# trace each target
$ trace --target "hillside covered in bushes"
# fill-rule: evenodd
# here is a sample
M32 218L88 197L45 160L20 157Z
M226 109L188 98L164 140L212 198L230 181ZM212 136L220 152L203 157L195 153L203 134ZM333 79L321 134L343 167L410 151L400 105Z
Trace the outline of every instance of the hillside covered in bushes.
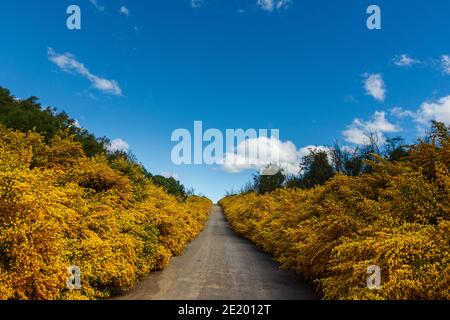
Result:
M243 235L274 256L283 268L292 270L314 285L325 299L450 299L450 129L441 123L434 123L432 133L427 137L404 149L403 156L397 159L374 154L362 162L365 168L360 174L351 175L335 171L315 186L306 185L292 186L287 182L266 193L267 188L250 189L238 195L231 195L220 202L230 223L237 232ZM381 289L371 290L366 285L368 266L377 265L381 270ZM296 181L311 181L315 168L311 167ZM255 177L259 186L268 182ZM326 165L326 172L330 172L331 166Z
M203 197L187 196L181 184L158 177L158 181L130 156L123 153L109 153L106 147L107 139L98 139L85 130L78 128L68 116L51 109L42 109L33 98L18 101L6 90L0 88L0 299L86 299L105 298L114 293L126 290L151 271L163 269L169 262L171 256L181 254L186 246L202 229L209 213L211 201ZM72 265L81 269L81 290L67 290L68 269Z
M107 155L109 160L119 157L125 157L129 162L136 163L134 156L120 151L109 152L108 147L111 141L106 137L97 137L85 129L81 128L76 120L72 119L64 112L58 112L56 108L48 107L42 107L37 97L31 97L27 99L16 99L7 89L0 87L0 123L6 127L24 132L32 131L42 135L46 143L50 142L54 137L63 133L70 136L75 141L80 143L86 156L91 157L98 155ZM165 191L178 197L186 197L194 192L188 192L180 182L171 177L165 177L158 175L154 176L141 166L142 171L155 185L163 187Z

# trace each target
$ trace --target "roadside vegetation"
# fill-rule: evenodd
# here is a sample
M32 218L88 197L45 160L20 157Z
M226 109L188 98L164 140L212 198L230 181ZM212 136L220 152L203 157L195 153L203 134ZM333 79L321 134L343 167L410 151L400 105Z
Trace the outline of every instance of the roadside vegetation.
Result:
M65 113L58 113L53 109L43 109L34 98L19 100L15 98L5 89L0 88L0 299L86 299L107 298L112 294L124 291L136 284L139 279L154 270L160 270L167 266L171 257L182 253L186 245L202 230L212 204L208 199L187 194L184 187L176 180L152 175L129 154L121 152L109 153L107 138L98 139L87 131L78 127ZM81 269L81 290L67 290L68 269L72 265Z
M435 122L429 134L412 145L405 145L400 138L388 140L382 147L372 137L367 145L347 151L336 145L328 151L313 151L303 160L301 173L294 177L285 177L281 171L276 178L257 175L239 194L231 194L220 202L230 223L236 231L251 240L264 250L272 254L284 269L292 270L315 286L324 299L450 299L450 127ZM366 284L368 266L379 266L381 270L381 289L370 290Z

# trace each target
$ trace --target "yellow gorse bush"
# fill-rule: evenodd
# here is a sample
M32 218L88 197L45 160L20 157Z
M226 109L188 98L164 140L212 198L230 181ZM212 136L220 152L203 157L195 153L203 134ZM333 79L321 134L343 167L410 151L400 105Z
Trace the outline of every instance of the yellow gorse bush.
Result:
M13 131L0 126L0 299L92 299L109 297L112 293L126 290L151 271L165 268L171 256L181 254L187 243L202 230L212 204L207 198L191 197L184 201L169 195L149 181L138 166L120 158L109 163L104 155L87 159L80 144L64 133L57 136L47 145L39 134ZM67 269L71 266L78 266L81 270L81 290L68 291L66 282L69 277Z
M220 202L228 219L236 231L253 241L264 250L273 254L283 268L292 270L313 284L325 299L450 299L450 130L441 127L433 141L419 143L412 147L411 157L403 162L392 163L380 158L371 163L373 172L358 177L336 176L325 185L308 190L283 189L264 195L252 193L227 197ZM381 288L372 291L366 286L367 270L372 264L381 267Z

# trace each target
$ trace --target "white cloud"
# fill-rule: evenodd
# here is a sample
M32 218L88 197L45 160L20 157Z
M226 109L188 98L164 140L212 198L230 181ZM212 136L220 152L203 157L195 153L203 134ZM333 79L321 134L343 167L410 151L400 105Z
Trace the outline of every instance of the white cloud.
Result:
M364 87L366 91L366 93L374 98L382 103L385 99L386 95L386 86L383 79L381 74L369 74L367 73L362 76L365 78L364 83Z
M191 7L194 8L198 8L204 5L204 0L191 0Z
M444 55L441 57L441 61L442 69L445 74L450 75L450 56L448 55Z
M445 125L450 125L450 96L446 96L441 98L436 101L432 101L424 102L416 113L415 121L421 125L429 125L430 120L434 120L447 124Z
M127 152L130 148L129 144L123 140L121 139L116 139L112 141L111 141L107 147L107 150L111 152Z
M410 110L405 109L400 107L395 107L389 110L390 114L400 119L407 118L414 118L416 115L416 113Z
M286 9L290 7L292 3L292 0L257 0L257 4L264 10L270 12L276 11L277 10Z
M120 11L119 9L119 13L124 15L129 16L130 14L130 12L128 8L124 6L121 6Z
M408 110L398 107L396 107L390 110L390 113L400 119L407 118L411 118L417 125L417 129L420 134L424 134L429 127L432 120L438 121L450 126L450 96L446 96L436 100L424 101L421 105L416 111Z
M403 67L410 67L416 64L418 64L421 62L418 60L413 58L407 54L402 54L402 55L395 57L393 61L396 66Z
M347 127L347 129L343 133L345 140L350 143L357 144L367 144L371 135L375 136L379 142L385 141L385 133L399 132L400 128L387 120L385 112L376 111L373 117L370 121L364 121L359 119L355 119L352 124Z
M96 9L102 12L105 10L105 7L100 5L97 0L89 0L90 3L93 4Z
M122 95L122 91L117 81L113 80L106 79L93 74L90 71L85 65L76 60L75 56L72 53L58 54L50 47L48 50L48 56L49 60L59 67L62 71L78 74L90 81L93 87L100 91L118 96Z
M314 149L325 150L325 147L308 146L299 150L292 141L283 142L275 138L260 137L255 139L249 139L239 144L234 152L226 154L224 158L223 169L228 172L235 173L247 170L262 170L271 164L277 164L286 174L293 175L300 173L300 163L303 157L309 154L309 149ZM252 150L257 151L252 153Z
M290 141L282 143L279 139L263 137L258 137L260 138L251 139L241 142L233 153L225 154L223 167L226 172L239 172L252 169L256 170L260 170L272 163L275 163L288 172L295 173L299 172L298 152L294 144Z

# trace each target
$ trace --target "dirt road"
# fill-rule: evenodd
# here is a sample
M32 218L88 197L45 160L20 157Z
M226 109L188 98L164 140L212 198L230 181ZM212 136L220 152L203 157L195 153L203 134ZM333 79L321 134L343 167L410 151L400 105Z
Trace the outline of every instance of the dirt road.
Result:
M162 300L208 300L212 299L225 300L283 300L318 299L308 285L298 280L294 273L279 270L276 264L270 256L262 252L254 245L234 233L227 222L220 207L215 206L204 231L188 247L183 256L173 258L168 268L161 272L152 273L129 292L115 299Z

